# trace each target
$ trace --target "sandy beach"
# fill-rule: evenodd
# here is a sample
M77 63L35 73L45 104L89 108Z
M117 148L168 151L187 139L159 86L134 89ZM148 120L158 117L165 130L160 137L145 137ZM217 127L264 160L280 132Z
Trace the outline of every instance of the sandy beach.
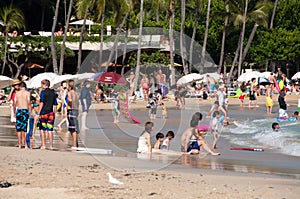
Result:
M7 131L13 131L13 126L8 122L9 110L8 106L1 106L0 155L1 159L0 166L1 170L0 183L10 182L12 186L8 188L0 188L0 198L129 198L275 198L298 198L300 193L300 165L300 158L279 154L273 150L267 150L263 153L243 152L233 152L229 150L230 144L225 140L221 140L217 150L221 152L220 157L205 156L201 157L154 155L150 159L138 157L134 152L136 148L136 140L140 133L144 122L147 121L145 106L144 102L138 102L130 105L134 114L141 119L142 125L136 125L123 120L117 125L112 125L111 110L111 104L95 104L88 120L90 130L87 134L81 133L82 139L81 143L89 147L96 147L113 150L115 155L95 155L87 153L80 153L67 151L58 144L55 151L34 149L30 150L20 150L14 146L17 142L17 138L13 141L13 134L8 136ZM187 108L178 115L178 110L172 109L175 105L174 101L167 101L169 119L163 123L157 119L154 133L160 130L175 129L178 134L171 144L174 150L178 150L178 142L180 138L180 133L186 126L185 122L190 114L196 111L207 112L211 104L210 100L202 101L199 106L197 99L187 99ZM265 117L265 101L263 96L258 99L260 108L250 109L246 108L241 112L238 99L229 99L233 109L229 114L232 119ZM124 185L113 185L108 182L107 171L124 183ZM294 110L297 106L298 96L287 96L287 102ZM64 133L57 133L56 139L58 143ZM94 119L98 117L102 117L101 122ZM268 117L276 117L276 108L273 115Z

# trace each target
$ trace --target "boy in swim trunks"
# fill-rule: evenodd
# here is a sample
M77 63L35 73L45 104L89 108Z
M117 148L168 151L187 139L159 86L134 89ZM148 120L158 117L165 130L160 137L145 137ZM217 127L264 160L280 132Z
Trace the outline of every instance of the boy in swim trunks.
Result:
M30 111L31 113L31 107L30 94L26 89L26 84L22 81L20 84L20 90L16 92L16 94L14 102L14 114L16 118L16 130L18 138L18 145L20 149L25 145L25 149L28 149L28 146L26 142L26 137L27 127L29 116Z
M166 137L163 141L162 145L162 149L167 150L169 150L170 141L175 137L175 135L173 131L168 131L168 134L167 132Z

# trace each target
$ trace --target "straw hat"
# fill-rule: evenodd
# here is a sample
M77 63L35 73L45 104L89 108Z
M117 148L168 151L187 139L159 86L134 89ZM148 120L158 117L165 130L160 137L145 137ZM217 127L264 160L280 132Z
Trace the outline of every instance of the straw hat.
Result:
M18 79L14 79L12 83L13 86L16 85L20 84L22 82Z

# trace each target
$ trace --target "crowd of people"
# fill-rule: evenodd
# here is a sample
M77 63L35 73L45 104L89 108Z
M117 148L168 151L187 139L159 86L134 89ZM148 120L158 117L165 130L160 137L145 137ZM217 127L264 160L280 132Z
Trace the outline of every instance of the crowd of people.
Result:
M30 138L34 139L36 130L37 128L40 132L41 145L37 148L44 149L48 148L48 149L53 150L53 135L54 125L57 111L61 112L62 119L57 126L59 131L64 123L68 126L68 133L70 133L72 137L72 147L78 147L78 133L82 130L87 129L86 124L86 116L92 101L91 95L89 90L90 84L88 81L84 82L79 96L78 92L75 89L75 84L74 80L70 80L61 82L59 94L57 94L55 90L50 88L50 81L46 79L42 80L39 92L37 93L31 93L27 88L25 82L15 79L13 81L12 88L7 100L12 102L11 111L11 122L15 123L15 126L18 139L18 147L27 149L30 148ZM82 120L80 129L78 119L79 111L79 104L81 104L82 110L81 118ZM47 147L47 142L49 139L49 147Z

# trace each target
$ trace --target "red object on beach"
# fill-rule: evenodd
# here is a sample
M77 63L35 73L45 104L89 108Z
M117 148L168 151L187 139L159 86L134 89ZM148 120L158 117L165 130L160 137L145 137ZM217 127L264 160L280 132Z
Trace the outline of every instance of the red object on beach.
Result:
M113 72L106 72L104 73L103 73L95 77L94 80L95 81L107 84L126 84L128 83L125 78L121 75Z
M262 152L265 150L261 148L236 148L232 147L232 148L229 149L232 150L242 150L251 151Z

